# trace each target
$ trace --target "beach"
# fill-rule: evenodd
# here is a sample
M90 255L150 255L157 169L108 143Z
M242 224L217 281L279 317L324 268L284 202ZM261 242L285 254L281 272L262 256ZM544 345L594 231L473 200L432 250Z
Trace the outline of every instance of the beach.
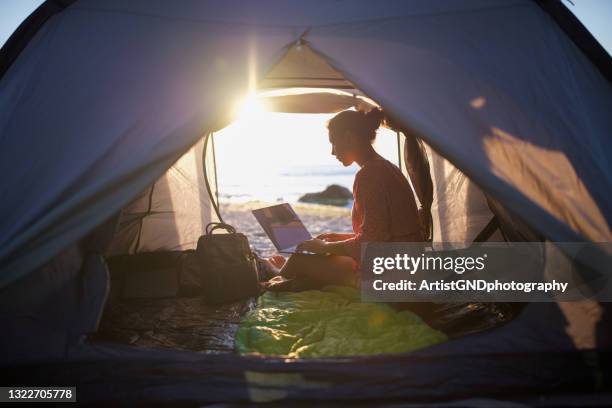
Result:
M251 201L245 202L221 202L220 210L225 222L231 224L240 232L244 233L248 238L252 248L261 256L268 257L277 253L272 243L252 214L251 210L277 204L279 202ZM351 212L350 208L316 204L290 203L313 237L326 232L333 232L348 233L352 232L351 217Z

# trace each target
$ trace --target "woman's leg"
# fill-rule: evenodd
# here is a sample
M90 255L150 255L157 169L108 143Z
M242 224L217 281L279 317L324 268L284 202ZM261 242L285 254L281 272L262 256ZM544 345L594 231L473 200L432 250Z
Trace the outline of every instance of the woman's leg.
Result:
M351 258L346 256L293 254L286 261L280 270L280 275L285 279L272 279L268 288L271 290L292 290L296 291L320 288L327 285L354 285L356 280L357 272L357 266L355 261Z

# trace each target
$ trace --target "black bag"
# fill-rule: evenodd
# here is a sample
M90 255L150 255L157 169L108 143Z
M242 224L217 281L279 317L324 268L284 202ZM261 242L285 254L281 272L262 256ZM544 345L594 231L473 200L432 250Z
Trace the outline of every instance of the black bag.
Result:
M201 285L206 301L215 304L220 304L258 295L260 291L258 280L255 255L251 251L247 237L241 233L237 233L233 226L223 223L209 223L206 227L206 235L201 236L198 241L196 253L201 272ZM212 234L217 229L224 229L229 233L223 234Z

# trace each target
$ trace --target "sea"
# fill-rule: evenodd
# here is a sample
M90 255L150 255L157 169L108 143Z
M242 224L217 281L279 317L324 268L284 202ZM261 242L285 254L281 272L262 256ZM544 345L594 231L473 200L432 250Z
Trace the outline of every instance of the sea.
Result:
M358 169L356 165L345 167L339 165L297 166L286 166L274 168L269 167L251 170L247 172L242 171L232 172L219 172L218 180L219 201L227 203L255 201L296 203L303 194L323 191L328 186L334 184L342 186L352 191L354 176ZM348 202L347 207L352 206L352 202Z

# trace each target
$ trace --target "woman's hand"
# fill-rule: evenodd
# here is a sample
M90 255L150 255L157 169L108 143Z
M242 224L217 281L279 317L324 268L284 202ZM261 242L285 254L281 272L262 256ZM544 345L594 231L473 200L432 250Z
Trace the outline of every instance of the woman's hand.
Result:
M346 240L351 238L355 235L354 234L344 233L346 234L340 233L325 233L317 236L316 238L322 240L326 242L334 242Z
M298 245L296 249L298 251L306 251L320 254L324 254L328 252L327 247L328 243L323 240L318 238L307 240Z

